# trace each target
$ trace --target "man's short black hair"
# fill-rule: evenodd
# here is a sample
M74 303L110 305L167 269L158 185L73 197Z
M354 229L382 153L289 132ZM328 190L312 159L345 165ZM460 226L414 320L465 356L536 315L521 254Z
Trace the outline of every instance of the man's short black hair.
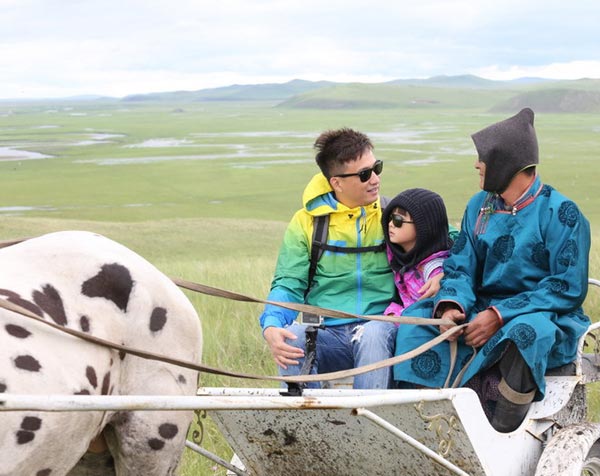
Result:
M313 147L318 151L316 155L316 161L322 172L328 179L336 173L341 172L342 166L347 163L358 159L367 151L373 150L373 145L367 135L349 128L343 128L336 130L329 130L322 133L316 140Z

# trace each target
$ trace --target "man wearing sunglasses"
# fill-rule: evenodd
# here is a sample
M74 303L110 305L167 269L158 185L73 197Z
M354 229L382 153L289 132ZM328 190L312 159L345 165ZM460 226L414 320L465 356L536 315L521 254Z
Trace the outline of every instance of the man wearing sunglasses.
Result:
M304 303L360 315L382 315L394 295L394 280L384 251L379 192L383 162L374 157L372 143L366 135L351 129L326 131L318 137L314 145L317 151L316 161L322 172L313 177L303 193L304 207L295 214L288 226L280 251L270 293L268 299L274 301ZM314 374L350 369L385 359L393 356L396 328L392 323L354 319L338 319L322 315L322 325L318 333ZM305 326L294 322L297 316L296 312L268 304L260 318L263 334L282 375L298 375L305 355ZM319 259L313 279L309 280L309 272L314 220L318 215L329 215L327 242L330 246ZM356 376L354 380L354 388L388 388L391 380L391 369L388 367Z

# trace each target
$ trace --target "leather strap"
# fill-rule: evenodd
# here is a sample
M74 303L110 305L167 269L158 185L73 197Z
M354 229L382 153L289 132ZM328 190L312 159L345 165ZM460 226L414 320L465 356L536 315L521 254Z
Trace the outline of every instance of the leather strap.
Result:
M247 379L281 381L301 383L323 381L343 378L358 375L402 362L412 358L442 342L462 329L466 324L456 326L410 352L368 365L342 371L312 375L294 376L268 376L228 371L189 361L181 360L144 350L133 348L105 340L71 328L65 327L43 319L32 312L20 306L0 297L0 307L29 318L58 330L90 342L146 359L159 361L201 372Z
M445 319L402 316L368 315L361 315L305 304L264 300L237 293L230 291L172 277L172 281L179 287L204 294L238 301L269 304L296 311L331 317L350 319L375 320L404 324L445 326L454 326L455 322Z
M532 402L536 393L537 388L529 392L523 393L518 392L511 388L505 380L501 379L498 385L498 390L500 394L510 402L515 404L522 405L528 404Z
M0 249L3 248L7 247L26 241L31 238L22 238L24 239L20 239L3 241L0 242Z

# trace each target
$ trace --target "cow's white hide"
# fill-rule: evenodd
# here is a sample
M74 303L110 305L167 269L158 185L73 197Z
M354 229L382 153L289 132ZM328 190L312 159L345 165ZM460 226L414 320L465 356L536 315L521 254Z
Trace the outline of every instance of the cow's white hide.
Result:
M99 235L87 232L69 231L49 234L0 250L0 296L36 312L44 318L113 342L190 361L200 362L202 337L199 318L189 300L169 279L143 258L121 245ZM183 450L187 428L192 418L190 412L0 412L0 475L55 476L66 474L86 451L90 443L106 426L109 445L118 475L173 475ZM190 370L117 352L60 332L24 316L0 309L0 393L33 394L194 395L197 384L197 373Z

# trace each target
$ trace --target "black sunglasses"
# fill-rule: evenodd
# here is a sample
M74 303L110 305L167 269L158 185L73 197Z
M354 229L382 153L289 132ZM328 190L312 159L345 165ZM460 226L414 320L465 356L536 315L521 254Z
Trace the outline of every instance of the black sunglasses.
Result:
M390 222L395 226L393 227L400 228L405 223L409 223L413 224L414 222L415 221L410 221L405 219L402 215L396 214L391 214L390 217Z
M332 177L345 177L358 176L361 182L366 182L370 179L373 172L377 175L381 175L383 168L383 162L377 159L372 168L365 169L360 171L356 173L352 173L335 175Z

